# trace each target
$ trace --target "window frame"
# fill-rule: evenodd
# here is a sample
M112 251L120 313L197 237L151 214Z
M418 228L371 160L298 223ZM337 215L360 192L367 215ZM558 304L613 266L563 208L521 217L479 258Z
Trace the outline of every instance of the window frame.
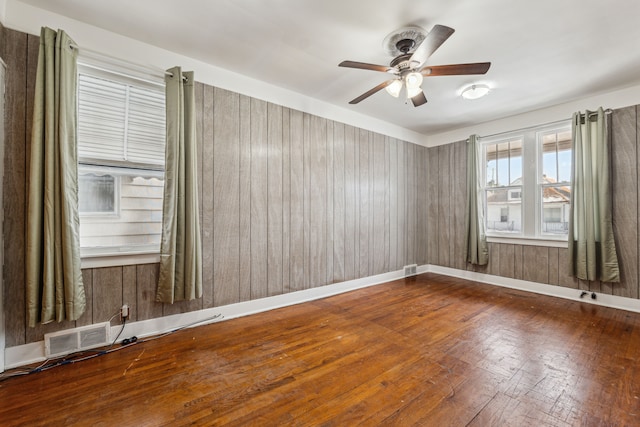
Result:
M557 132L571 131L571 120L563 120L554 123L517 130L480 138L481 152L481 181L482 201L485 213L484 217L486 234L488 242L517 244L558 247L567 247L567 234L547 233L542 231L543 226L542 222L544 217L542 195L542 177L543 161L542 135ZM487 190L507 190L507 199L515 187L508 185L491 187L487 185L487 147L493 145L515 140L522 138L522 191L520 196L522 219L521 232L504 232L487 229L488 221ZM554 185L545 184L547 186L567 186L567 184L558 183ZM572 181L568 184L572 188Z
M164 94L164 80L158 73L129 64L122 63L115 59L90 56L84 58L80 57L78 63L78 78L82 74L140 87L146 87ZM121 210L120 201L121 197L120 190L123 175L133 175L137 174L164 179L164 166L137 163L125 160L117 161L85 157L81 158L78 154L78 168L101 171L107 171L116 178L115 194L117 207L115 213L83 213L79 215L81 221L87 224L102 222L116 222L119 218ZM156 263L160 261L160 245L153 245L132 246L130 245L112 246L81 247L81 268L91 268ZM78 86L77 96L80 97L80 90Z

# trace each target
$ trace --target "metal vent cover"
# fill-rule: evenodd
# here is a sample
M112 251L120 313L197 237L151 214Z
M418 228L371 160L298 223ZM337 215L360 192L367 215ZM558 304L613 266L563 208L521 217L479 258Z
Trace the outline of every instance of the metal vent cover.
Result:
M103 346L108 344L110 340L110 321L98 324L90 325L72 329L46 334L44 335L45 350L45 356L48 358L60 356L82 350Z

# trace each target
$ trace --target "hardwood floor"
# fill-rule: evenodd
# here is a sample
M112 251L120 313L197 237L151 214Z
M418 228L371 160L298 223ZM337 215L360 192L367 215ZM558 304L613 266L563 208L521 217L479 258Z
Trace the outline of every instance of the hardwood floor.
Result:
M0 382L0 425L97 425L150 426L167 425L308 426L394 425L463 426L507 425L524 426L611 425L640 425L640 314L611 309L430 274L425 274L312 302L181 331L156 340L139 343L109 355Z

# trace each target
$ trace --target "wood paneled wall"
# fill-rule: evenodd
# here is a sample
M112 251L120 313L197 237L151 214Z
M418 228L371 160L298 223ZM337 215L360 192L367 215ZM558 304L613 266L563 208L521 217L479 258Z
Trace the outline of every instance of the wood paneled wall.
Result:
M640 153L637 146L640 139L639 110L637 105L613 111L611 129L612 133L611 156L613 223L621 272L621 283L617 284L575 280L567 274L568 249L496 243L489 243L490 263L484 267L474 267L465 263L464 224L464 201L466 190L466 145L464 141L428 149L428 182L430 199L428 205L429 264L461 269L471 269L494 275L633 298L639 298L639 274L638 265L640 261L638 224L639 220L638 203Z
M82 271L88 302L86 313L78 321L27 328L25 322L24 257L24 228L26 177L30 136L33 89L39 37L7 29L4 33L6 44L7 79L4 200L5 224L5 281L6 343L8 347L41 340L44 333L108 320L125 303L131 307L131 320L143 320L290 292L401 269L405 265L427 263L427 184L430 160L428 150L423 147L228 91L198 83L196 87L197 119L200 160L200 206L203 249L204 296L200 299L168 305L154 302L158 264L89 269Z

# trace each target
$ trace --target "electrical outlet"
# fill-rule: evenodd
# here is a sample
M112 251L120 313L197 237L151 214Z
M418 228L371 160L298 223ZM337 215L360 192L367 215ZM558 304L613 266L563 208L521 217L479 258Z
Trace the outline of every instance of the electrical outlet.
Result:
M127 304L124 304L121 308L121 318L123 319L127 319L129 316L129 308Z

